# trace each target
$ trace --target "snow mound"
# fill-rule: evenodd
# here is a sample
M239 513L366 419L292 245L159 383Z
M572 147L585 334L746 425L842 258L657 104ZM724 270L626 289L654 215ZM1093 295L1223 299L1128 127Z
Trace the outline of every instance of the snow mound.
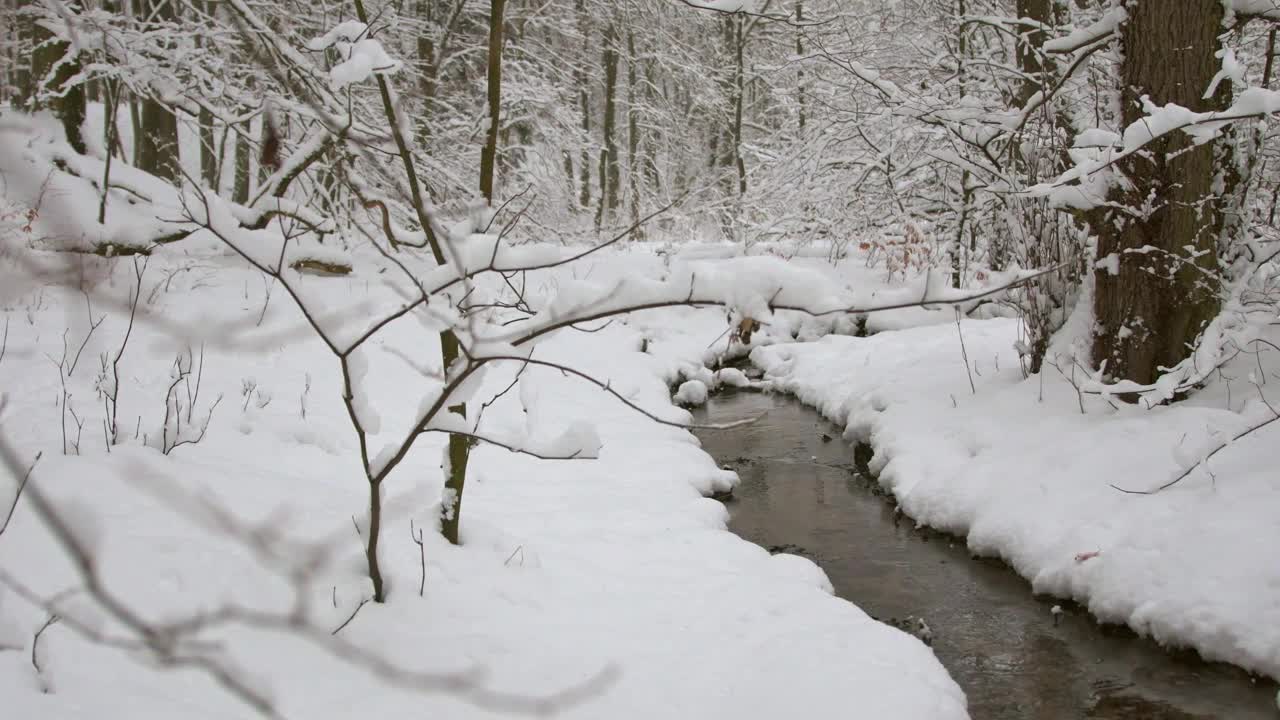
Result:
M723 368L715 373L716 382L721 385L737 388L742 388L750 385L750 380L742 371L736 368Z
M690 380L681 384L675 396L675 400L680 404L688 406L698 406L703 404L707 401L709 392L706 384L700 380Z

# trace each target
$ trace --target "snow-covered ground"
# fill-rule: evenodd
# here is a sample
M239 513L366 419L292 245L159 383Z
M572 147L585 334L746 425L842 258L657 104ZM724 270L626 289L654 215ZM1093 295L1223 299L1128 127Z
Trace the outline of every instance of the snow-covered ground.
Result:
M204 650L229 663L286 718L505 716L510 694L524 713L558 708L565 717L686 718L864 717L938 720L966 717L963 694L923 644L832 596L824 574L806 559L769 553L727 532L725 507L706 496L733 484L685 430L655 424L592 386L537 368L486 411L494 420L555 435L576 420L591 419L605 444L597 461L543 461L484 446L474 452L463 509L463 546L449 547L433 532L441 491L441 439L429 435L388 481L381 558L391 592L387 604L365 604L338 637L351 645L335 659L324 641L245 624L216 625L198 637L221 645ZM117 302L128 298L135 274L131 260L83 260L94 308L76 290L45 287L6 264L4 306L8 337L0 377L7 400L2 430L27 459L43 451L29 482L58 507L75 535L90 547L107 591L146 621L174 620L226 606L284 612L302 598L301 618L327 638L369 594L357 531L367 532L367 495L332 356L307 332L282 291L271 286L233 257L192 247L158 253L143 276L143 306L120 362L119 421L130 440L108 452L103 440L99 356L115 357L127 325ZM254 711L199 670L157 667L139 653L85 640L85 632L121 638L123 629L94 610L65 555L24 496L0 540L0 569L10 584L0 589L0 692L7 717L90 718L253 717ZM539 347L539 355L596 374L625 396L667 420L688 421L689 415L671 404L669 383L695 375L709 344L726 328L722 310L656 311L593 333L563 333ZM367 376L384 433L392 433L414 414L434 347L420 346L421 329L410 319L387 329ZM191 424L198 428L219 396L202 441L159 452L172 364L190 348L200 375ZM368 671L356 650L415 671L484 670L460 693L423 691L418 676ZM358 265L352 278L309 278L302 282L325 292L330 307L369 308L378 286ZM590 268L595 277L661 271L666 260L643 249L603 257ZM296 566L319 545L327 562L294 585L270 568ZM19 587L66 610L33 644L48 615L19 594ZM64 329L69 358L81 357L66 382L68 415L62 414ZM494 371L485 383L490 395L503 389L512 375ZM212 509L224 510L245 525L227 533ZM557 704L557 694L586 682L586 696ZM4 479L1 512L14 494L13 478ZM79 350L93 318L108 316ZM284 558L261 553L285 543ZM425 529L421 551L410 529Z
M1124 624L1165 644L1192 647L1207 658L1226 661L1274 677L1280 677L1280 480L1274 425L1234 443L1179 483L1154 495L1124 494L1110 486L1146 491L1170 481L1220 442L1271 416L1280 399L1280 356L1263 343L1251 345L1189 400L1148 410L1076 391L1068 377L1083 385L1084 374L1066 365L1023 381L1014 344L1019 339L1017 320L993 319L930 326L860 338L829 336L812 343L781 344L755 349L751 359L766 370L770 386L790 392L846 428L849 438L870 443L876 452L871 466L905 513L918 522L965 537L974 553L1000 557L1031 582L1035 591L1077 600L1101 620ZM1280 335L1273 326L1262 338L1276 343ZM974 390L962 356L967 352Z
M44 452L0 539L0 689L24 717L252 717L255 696L286 717L341 718L372 712L472 717L557 710L569 717L771 717L964 718L964 696L925 645L833 597L823 572L806 559L769 553L728 533L724 506L709 497L734 485L685 429L655 422L593 385L546 368L492 370L477 391L488 428L545 448L591 423L603 444L598 460L547 461L484 446L473 453L463 506L461 547L448 546L435 532L442 491L442 438L425 434L386 482L381 550L390 602L372 604L363 555L369 493L335 361L282 290L221 246L197 236L155 254L142 274L140 314L129 331L128 303L141 267L131 259L39 251L150 237L173 218L136 212L118 198L101 226L87 169L80 179L42 171L27 190L61 198L62 211L32 217L1 207L0 306L4 314L0 430L26 461ZM613 291L680 302L688 295L733 307L654 310L555 335L537 345L539 361L573 366L659 419L678 424L717 384L742 385L744 376L705 368L729 350L743 312L763 322L750 341L772 387L794 393L875 447L879 476L916 521L966 536L975 552L1003 557L1041 591L1079 600L1100 618L1280 678L1280 519L1273 449L1264 432L1237 443L1172 489L1148 497L1110 488L1158 486L1217 443L1268 416L1280 384L1275 352L1242 354L1188 401L1149 411L1078 393L1055 369L1025 381L1014 348L1019 326L1013 319L955 320L950 310L911 308L869 315L761 313L766 302L823 309L917 301L924 285L895 283L861 255L832 264L824 248L759 247L745 260L736 245L633 245L529 276L528 298L548 313L615 301ZM409 314L386 326L356 357L361 391L352 404L376 448L404 434L440 385L434 322ZM354 265L350 278L293 276L319 324L364 327L404 300L385 273L390 263L367 248L341 251L309 241L289 251ZM184 638L171 654L219 669L220 678L129 646L144 626ZM165 184L122 168L112 177L143 189L155 206L184 211ZM104 443L110 388L117 388L120 446ZM102 581L95 594L118 604L107 620L82 588L85 573ZM253 254L271 251L271 230L242 236ZM66 526L40 520L32 502L49 498ZM92 548L85 565L74 567L67 546ZM1 513L18 485L6 478Z

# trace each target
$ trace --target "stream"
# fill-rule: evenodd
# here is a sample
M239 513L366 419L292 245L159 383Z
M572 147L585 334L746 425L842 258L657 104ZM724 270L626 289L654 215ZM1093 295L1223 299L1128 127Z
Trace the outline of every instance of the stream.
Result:
M731 531L774 552L804 554L824 569L837 593L879 619L913 627L918 617L928 624L935 653L967 695L970 715L976 720L1076 720L1095 717L1111 720L1277 720L1276 685L1224 664L1203 662L1193 651L1170 652L1122 627L1098 625L1080 606L1032 595L1029 584L998 560L972 558L962 541L928 530L916 529L912 520L896 514L893 499L855 467L854 448L842 440L840 430L789 396L733 391L716 395L694 413L697 422L721 423L764 414L757 423L735 429L698 431L703 446L721 465L738 471L742 482L728 501Z

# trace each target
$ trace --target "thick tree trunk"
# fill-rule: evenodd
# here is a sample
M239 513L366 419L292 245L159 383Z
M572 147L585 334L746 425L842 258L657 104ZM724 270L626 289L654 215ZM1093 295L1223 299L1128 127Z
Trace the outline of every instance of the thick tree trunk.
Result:
M178 127L176 115L163 103L150 96L141 100L140 115L141 135L134 138L138 147L137 164L140 169L165 179L176 180L180 175L178 141ZM157 23L175 21L177 17L177 0L143 0L144 14L148 19Z
M15 23L14 31L16 36L15 50L11 57L12 63L9 68L15 92L11 100L11 105L16 109L24 109L35 95L36 90L30 61L22 56L23 49L33 47L35 40L35 15L29 12L24 12L24 3L12 0Z
M1107 377L1147 384L1155 381L1163 367L1172 367L1187 357L1192 343L1220 308L1216 250L1223 221L1217 199L1232 189L1217 186L1222 182L1215 159L1215 143L1194 147L1186 134L1174 132L1149 144L1145 152L1134 155L1120 165L1132 188L1113 190L1110 200L1139 213L1114 213L1094 226L1099 233L1094 305L1097 328L1093 351L1094 363L1106 366ZM1195 111L1218 110L1229 104L1230 82L1222 82L1213 98L1202 97L1220 67L1214 53L1221 48L1223 5L1219 0L1131 0L1126 5L1130 16L1122 31L1122 113L1125 126L1144 119L1143 95L1158 105L1175 103Z
M31 62L31 82L34 90L28 100L30 110L48 109L61 122L67 141L75 151L82 154L86 152L82 131L86 110L86 95L84 85L80 83L72 84L68 82L80 72L80 64L77 57L69 57L71 50L69 43L57 39L45 28L37 24L33 26L33 38L35 45Z

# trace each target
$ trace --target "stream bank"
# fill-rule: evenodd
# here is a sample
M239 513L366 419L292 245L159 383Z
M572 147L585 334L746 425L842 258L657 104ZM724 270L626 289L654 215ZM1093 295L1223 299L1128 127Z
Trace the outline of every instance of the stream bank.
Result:
M720 423L762 415L760 421L744 427L697 432L705 450L741 476L741 483L727 503L733 532L767 548L807 556L824 569L838 594L874 616L900 626L915 627L915 617L925 621L935 653L966 692L972 717L978 720L1140 720L1276 720L1275 687L1227 664L1205 662L1192 652L1170 652L1122 627L1098 625L1083 609L1048 598L1034 598L1026 582L998 560L972 558L963 541L913 526L876 482L857 470L853 447L841 440L841 431L789 396L726 390L694 413L698 422Z

